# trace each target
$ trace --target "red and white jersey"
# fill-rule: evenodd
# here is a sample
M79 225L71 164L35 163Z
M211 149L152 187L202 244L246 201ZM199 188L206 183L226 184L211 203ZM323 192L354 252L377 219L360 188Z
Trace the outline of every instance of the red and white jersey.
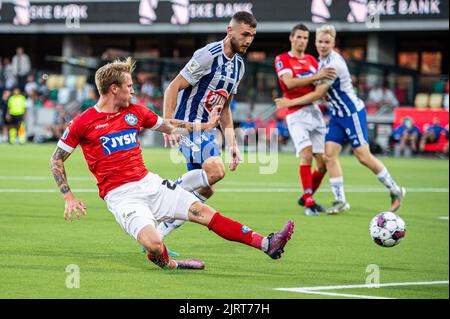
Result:
M288 89L281 78L283 74L290 73L295 78L299 78L311 76L317 72L318 68L318 61L312 56L307 54L301 59L295 57L289 52L277 56L275 60L275 67L278 79L283 92L283 96L290 99L300 97L314 91L315 87L313 84L292 89ZM287 114L290 114L305 106L304 105L289 107Z
M68 123L68 127L59 141L57 146L71 153L80 144L89 169L97 179L100 197L104 198L109 191L127 183L140 180L149 173L144 164L138 136L142 128L158 129L163 119L144 106L131 104L115 113L105 113L98 110L96 106L90 108Z

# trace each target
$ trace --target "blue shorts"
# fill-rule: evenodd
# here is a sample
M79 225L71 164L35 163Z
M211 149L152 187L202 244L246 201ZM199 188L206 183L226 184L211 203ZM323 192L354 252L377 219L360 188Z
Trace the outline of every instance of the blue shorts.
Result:
M363 109L357 113L353 113L352 116L345 117L341 118L340 117L332 116L328 125L325 140L327 142L329 141L337 143L341 145L345 144L346 142L350 142L352 148L356 148L368 144L368 137L367 126L366 113L365 109Z
M194 132L187 136L183 136L182 139L181 145L179 149L182 153L186 160L187 166L188 171L195 169L201 169L204 161L211 157L217 156L221 156L221 149L216 140L216 130L208 130L210 131L198 132Z

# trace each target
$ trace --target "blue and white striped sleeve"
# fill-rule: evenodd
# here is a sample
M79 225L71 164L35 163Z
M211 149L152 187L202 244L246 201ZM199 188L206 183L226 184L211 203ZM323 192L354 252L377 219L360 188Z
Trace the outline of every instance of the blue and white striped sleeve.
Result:
M239 68L240 66L239 71L238 79L234 86L232 93L235 95L237 94L237 90L240 83L245 73L245 65L243 61L241 60L238 62Z
M335 81L338 78L342 78L347 69L347 67L344 60L343 59L331 58L329 62L325 63L322 67L322 68L326 67L330 68L334 68L336 72L336 75L334 79L322 79L321 83L325 83L331 86Z
M211 72L211 66L213 62L213 57L210 51L205 47L200 49L195 52L193 56L180 72L180 76L181 75L193 86L198 82L199 82L201 78Z

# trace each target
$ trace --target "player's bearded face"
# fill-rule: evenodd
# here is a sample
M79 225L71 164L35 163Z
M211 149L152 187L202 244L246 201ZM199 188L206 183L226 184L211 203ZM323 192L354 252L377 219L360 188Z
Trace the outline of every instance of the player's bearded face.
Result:
M247 50L252 43L254 39L256 33L256 29L249 26L243 23L238 25L234 25L231 34L231 38L230 40L231 46L234 52L240 54L245 54Z
M328 56L331 52L333 49L335 44L335 40L328 34L321 33L316 36L316 47L318 52L320 56Z

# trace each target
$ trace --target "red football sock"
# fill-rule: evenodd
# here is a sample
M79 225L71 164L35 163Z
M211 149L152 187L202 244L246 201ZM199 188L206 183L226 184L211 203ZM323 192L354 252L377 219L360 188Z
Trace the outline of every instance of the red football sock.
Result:
M312 194L312 182L311 165L300 165L299 174L300 172L300 177L303 188L303 192Z
M167 249L165 245L163 243L163 252L161 255L157 256L151 256L148 251L147 254L147 258L152 262L161 268L166 269L174 269L176 266L176 262L170 259L168 255Z
M322 173L315 169L312 175L312 189L314 194L319 187L320 186L324 176L325 176L326 173Z
M223 216L218 212L216 212L209 223L208 228L213 231L221 237L228 240L233 241L239 242L256 248L261 250L262 241L264 237L254 232L246 226L245 226L238 222Z

